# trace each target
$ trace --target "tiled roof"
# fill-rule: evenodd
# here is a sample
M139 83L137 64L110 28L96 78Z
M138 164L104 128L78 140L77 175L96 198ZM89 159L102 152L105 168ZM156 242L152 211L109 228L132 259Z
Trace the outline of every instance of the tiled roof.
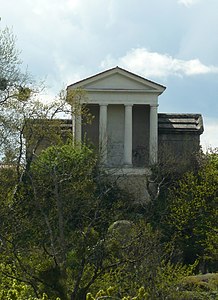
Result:
M160 133L174 133L178 132L183 133L191 133L202 134L204 130L203 125L203 120L201 114L175 114L159 113L158 116L158 129Z

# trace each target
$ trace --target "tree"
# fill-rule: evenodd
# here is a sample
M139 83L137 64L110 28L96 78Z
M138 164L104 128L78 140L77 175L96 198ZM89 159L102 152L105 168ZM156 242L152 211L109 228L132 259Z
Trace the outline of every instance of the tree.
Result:
M5 159L6 163L9 163L9 160L15 161L18 154L16 150L18 149L17 142L20 141L17 130L23 120L19 118L22 108L24 110L27 105L28 100L34 95L38 88L33 88L33 84L31 79L27 72L22 72L22 64L19 58L19 52L16 48L15 37L9 28L3 28L5 29L0 28L0 109L0 141L1 159Z
M84 146L75 147L70 143L62 145L49 147L34 159L22 178L22 182L17 186L16 193L12 193L7 205L2 210L1 220L3 221L1 235L2 244L1 253L1 259L10 267L4 276L16 278L31 286L37 297L42 296L43 292L47 293L51 299L58 297L62 299L83 300L88 291L97 291L103 284L105 289L112 284L118 286L122 281L122 287L119 288L119 295L129 291L134 294L140 286L145 285L151 295L156 295L158 291L156 285L163 274L162 269L168 270L168 255L160 241L160 235L142 220L140 221L128 211L129 201L116 187L108 183L106 176L98 171L97 158L90 149Z
M27 73L23 73L21 69L21 62L19 58L19 52L16 48L15 37L11 31L7 27L3 29L0 28L0 105L6 104L9 99L14 98L24 101L29 98L31 90L28 88L27 84L29 80Z
M43 169L38 166L37 172L31 166L33 159L36 159L43 147L55 144L61 144L68 139L72 139L72 127L68 125L65 131L64 120L57 120L58 114L74 114L78 112L85 115L87 120L91 118L85 107L79 108L78 101L83 95L82 90L67 95L61 92L58 99L48 105L44 104L36 98L35 91L30 84L28 75L22 73L19 53L16 49L14 36L8 28L0 31L0 104L1 108L0 119L0 138L1 160L3 164L0 169L1 190L0 201L0 210L2 230L0 235L1 245L1 258L12 267L8 270L8 276L30 285L37 295L36 282L43 285L45 273L54 275L52 280L58 274L60 265L65 265L63 231L62 225L63 220L61 207L59 207L58 216L59 227L55 228L49 224L46 213L40 209L40 199L45 206L46 203L42 198L37 199L39 192L36 182L42 183L36 173ZM36 229L41 216L46 229L53 228L55 234L59 230L55 254L49 251L55 250L49 248L47 253L47 245L36 233ZM37 258L41 258L42 252L48 259L48 263L40 267L42 275L38 270L34 270ZM58 199L60 192L56 190L54 199L46 194L46 200L56 200L55 204L62 205ZM32 208L37 205L39 215L34 217L31 225ZM69 178L64 179L63 184L67 183L70 189L70 180L75 179L68 169ZM80 185L77 189L76 199L81 198L80 192L85 183L81 181ZM30 251L29 256L22 255L31 245L35 246L34 251ZM75 169L75 175L81 180L81 170ZM48 271L51 262L58 262L52 270ZM69 104L74 103L74 111L70 111ZM85 161L85 151L80 158ZM55 188L60 184L55 176L56 182ZM61 291L61 284L57 283L57 288ZM35 201L30 201L29 192ZM30 231L34 235L28 240ZM38 276L38 281L34 278L34 274ZM92 162L91 158L85 166ZM51 242L51 233L48 237ZM56 170L50 169L51 173ZM51 178L50 187L53 182ZM41 185L40 188L47 188ZM81 165L77 162L77 167ZM42 265L46 260L42 260ZM44 269L48 270L43 273Z
M178 247L183 254L184 263L193 263L197 258L200 262L200 269L204 272L208 270L217 271L218 253L218 245L217 241L218 225L218 217L217 213L218 201L218 154L216 150L213 153L209 153L201 157L199 170L196 172L187 172L184 176L170 192L168 202L168 211L165 217L164 223L166 227L165 233L170 239L174 239Z
M1 237L3 242L2 255L3 260L9 260L13 274L8 274L31 285L37 296L40 291L40 287L51 295L57 295L66 300L70 286L73 299L79 298L78 294L82 289L86 290L102 269L102 245L101 241L106 231L110 218L105 219L106 214L112 210L111 204L107 204L106 193L102 192L102 186L97 189L97 179L94 175L96 158L92 151L85 147L79 148L67 144L63 146L54 146L44 151L38 158L34 160L30 169L26 170L25 174L15 193L11 196L9 205L4 206L1 218L3 222ZM85 279L87 272L91 272L89 280ZM67 277L67 283L63 282Z

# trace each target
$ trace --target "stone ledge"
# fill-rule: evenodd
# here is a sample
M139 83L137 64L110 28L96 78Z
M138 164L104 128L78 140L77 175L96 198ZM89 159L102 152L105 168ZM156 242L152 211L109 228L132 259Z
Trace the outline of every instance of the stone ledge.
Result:
M118 168L112 167L105 167L105 169L104 169L107 174L118 176L121 175L128 175L132 176L133 175L137 175L141 176L144 175L148 176L151 175L151 171L150 168L143 168L125 167L116 167Z

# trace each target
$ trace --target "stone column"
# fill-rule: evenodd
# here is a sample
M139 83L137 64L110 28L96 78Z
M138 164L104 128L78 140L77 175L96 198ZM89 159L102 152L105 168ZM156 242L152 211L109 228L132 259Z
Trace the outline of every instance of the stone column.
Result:
M107 164L107 104L100 104L99 121L99 150L101 158L101 162L104 164Z
M150 105L150 129L149 148L149 161L150 165L157 163L158 155L158 115L157 111L158 105Z
M128 105L125 105L125 118L124 137L124 165L128 166L132 166L132 106L134 105Z
M76 143L80 143L82 139L82 119L80 111L78 111L75 117L75 139Z

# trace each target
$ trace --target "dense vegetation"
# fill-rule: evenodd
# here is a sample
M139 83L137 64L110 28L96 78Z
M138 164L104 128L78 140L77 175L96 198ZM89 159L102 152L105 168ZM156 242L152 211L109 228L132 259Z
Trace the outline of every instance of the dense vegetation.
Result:
M74 102L75 106L80 97L84 96L81 91L67 96L62 94L53 104L45 105L37 100L37 89L33 89L26 74L22 74L17 52L15 48L13 35L6 29L0 33L0 96L1 114L0 146L2 152L0 174L0 218L1 222L0 241L0 300L39 300L128 299L217 299L218 279L216 274L212 274L193 276L199 273L218 272L218 154L216 150L206 154L198 153L196 166L183 174L176 174L162 166L157 166L153 173L158 191L148 204L143 206L136 206L130 196L118 186L108 173L104 173L99 165L98 157L87 145L73 145L71 131L63 131L57 118L59 112L69 113L68 102ZM82 111L88 122L92 119L84 107ZM39 152L43 142L49 147ZM79 113L76 108L72 114Z

